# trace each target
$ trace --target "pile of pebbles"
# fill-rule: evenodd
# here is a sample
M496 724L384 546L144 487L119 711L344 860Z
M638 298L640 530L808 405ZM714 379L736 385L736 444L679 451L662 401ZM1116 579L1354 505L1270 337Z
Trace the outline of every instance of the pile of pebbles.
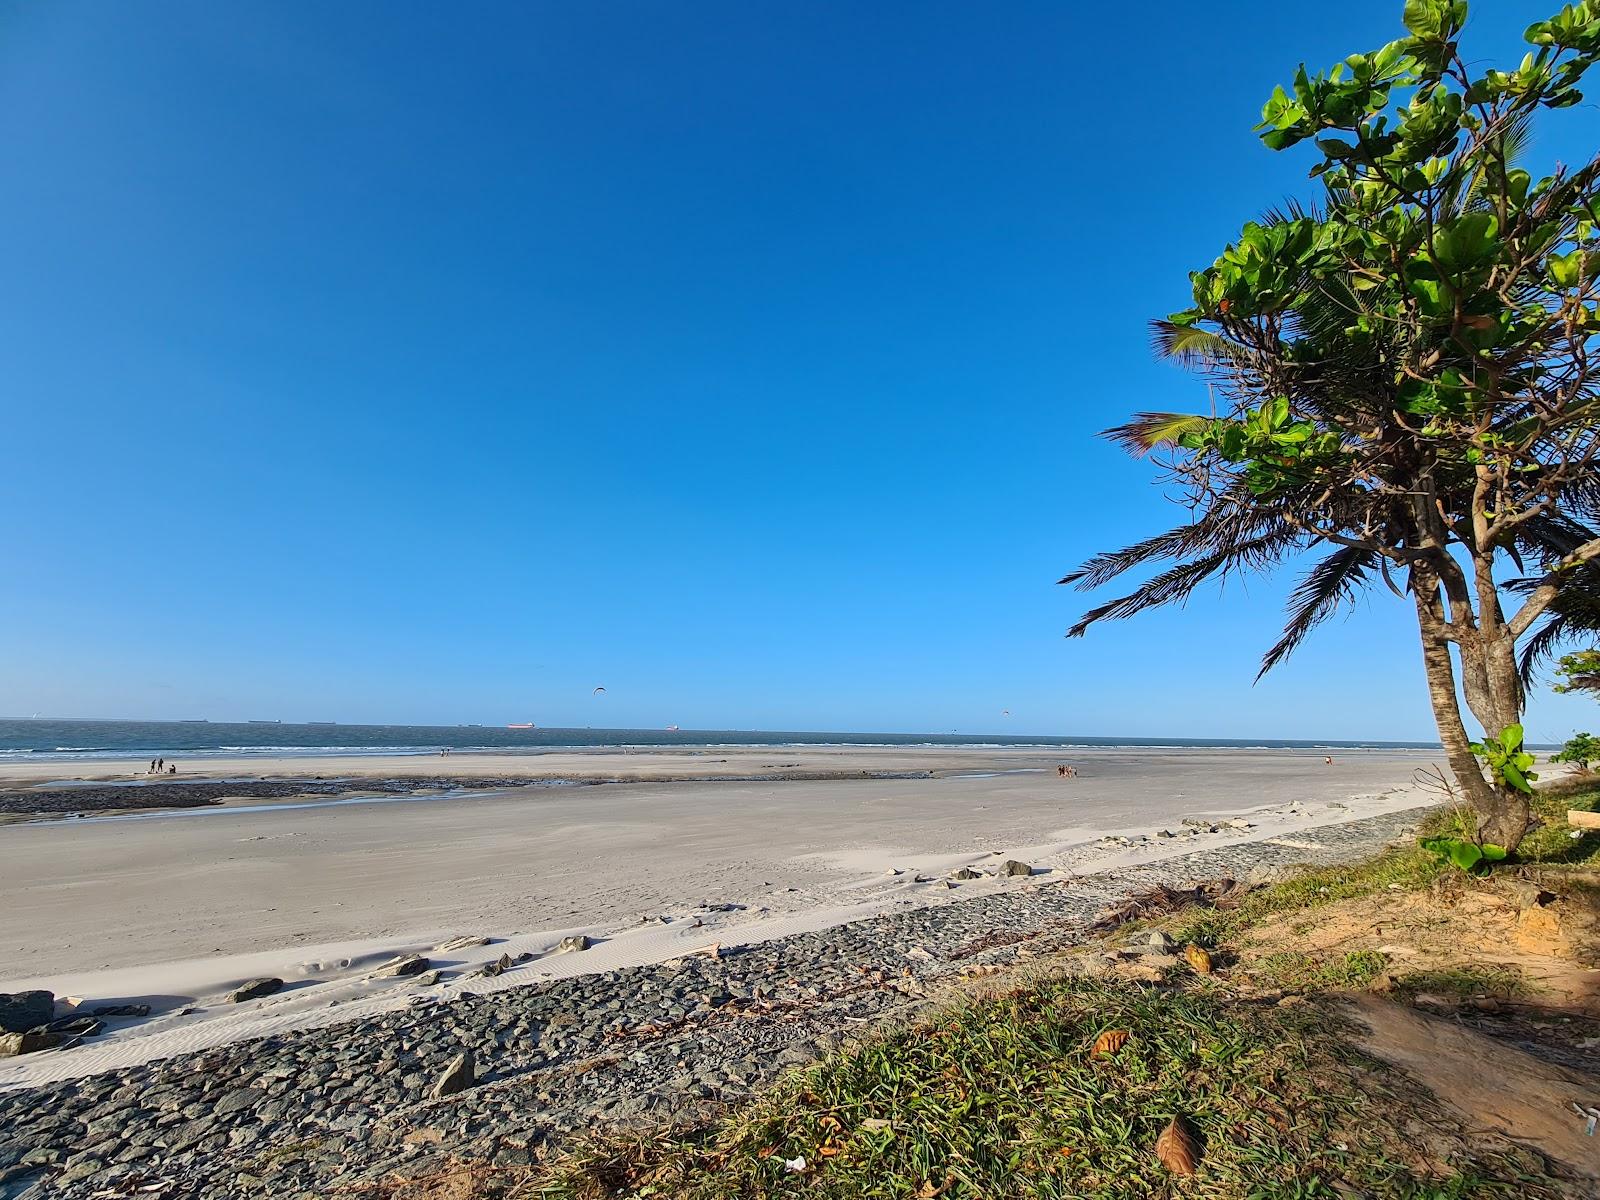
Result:
M1263 879L1297 863L1343 861L1373 853L1416 826L1419 810L1296 833L1294 847L1258 842L1208 849L1106 875L1062 878L959 902L913 909L731 950L483 994L436 998L421 992L410 1008L0 1095L0 1200L138 1195L161 1198L325 1197L332 1187L422 1171L448 1158L519 1165L574 1131L708 1111L748 1095L788 1067L807 1062L876 1023L910 1016L952 977L1077 943L1094 915L1134 890L1207 878Z

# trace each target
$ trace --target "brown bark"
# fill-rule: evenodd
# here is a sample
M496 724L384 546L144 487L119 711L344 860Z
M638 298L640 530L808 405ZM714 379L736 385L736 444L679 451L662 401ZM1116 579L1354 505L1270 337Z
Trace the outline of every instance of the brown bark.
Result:
M1514 850L1526 832L1529 814L1525 795L1486 780L1463 721L1456 690L1456 675L1437 575L1420 563L1412 572L1412 588L1416 604L1427 685L1440 738L1450 770L1464 796L1477 815L1477 834L1481 841ZM1475 687L1485 711L1475 714L1493 736L1515 721L1520 707L1520 688L1509 694L1493 686ZM1471 645L1460 646L1464 661L1472 654L1474 673L1486 684L1498 673L1491 652L1482 639L1474 638ZM1501 720L1509 710L1512 719ZM1487 726L1499 722L1491 731Z

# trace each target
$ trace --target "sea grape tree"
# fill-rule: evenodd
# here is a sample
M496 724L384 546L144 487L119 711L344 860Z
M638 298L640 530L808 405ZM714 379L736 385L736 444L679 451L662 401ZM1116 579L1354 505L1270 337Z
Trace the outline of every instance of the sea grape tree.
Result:
M1292 595L1286 628L1261 665L1266 672L1357 591L1379 581L1414 607L1432 709L1455 783L1479 815L1479 842L1514 850L1528 826L1527 779L1484 767L1474 749L1518 743L1524 700L1517 645L1547 617L1569 578L1600 555L1600 236L1600 156L1535 175L1521 164L1531 128L1581 102L1580 82L1600 55L1600 0L1572 4L1525 32L1531 48L1512 69L1475 69L1458 45L1469 10L1464 0L1408 0L1402 13L1407 36L1313 74L1303 67L1267 100L1258 134L1270 150L1313 149L1317 197L1253 220L1210 266L1191 275L1193 305L1153 324L1157 350L1199 371L1211 385L1207 413L1142 413L1107 434L1137 455L1158 451L1167 482L1183 491L1192 519L1174 529L1090 560L1062 581L1094 589L1133 569L1160 564L1139 588L1090 610L1070 631L1183 599L1204 582L1322 552ZM1469 733L1457 687L1478 730ZM1507 563L1523 587L1506 588Z

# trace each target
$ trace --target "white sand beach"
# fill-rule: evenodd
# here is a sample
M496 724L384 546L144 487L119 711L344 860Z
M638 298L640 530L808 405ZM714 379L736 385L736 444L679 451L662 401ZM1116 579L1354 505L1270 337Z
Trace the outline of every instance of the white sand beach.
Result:
M318 798L11 825L0 829L0 991L42 988L92 1004L151 1003L154 1012L78 1049L21 1059L0 1070L0 1086L94 1070L303 1024L317 1024L407 1002L415 982L368 979L372 966L397 953L429 951L455 935L492 937L489 945L429 955L450 986L487 990L813 929L907 905L946 904L1004 888L1049 886L1067 877L1239 840L1287 839L1298 830L1428 803L1413 774L1432 759L1426 752L1338 752L1331 766L1311 751L742 748L719 751L588 752L518 755L185 762L188 776L473 776L667 780L420 796ZM951 869L1012 859L1034 866L1030 877L945 882ZM230 987L264 974L287 981L280 993L237 1006L221 1002ZM758 774L851 774L932 770L933 778L734 779ZM533 957L502 977L448 982L501 955ZM552 954L561 937L577 932L595 940L584 953ZM1182 821L1240 817L1250 825L1205 832ZM138 764L95 764L94 776L128 777ZM11 785L64 778L55 771L15 773ZM1073 762L1077 778L1058 778L1056 763Z

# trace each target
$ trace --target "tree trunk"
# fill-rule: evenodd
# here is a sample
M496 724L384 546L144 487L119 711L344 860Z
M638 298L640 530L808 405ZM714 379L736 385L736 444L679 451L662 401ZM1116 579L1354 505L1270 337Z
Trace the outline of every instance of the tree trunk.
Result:
M1446 760L1460 790L1477 815L1477 835L1480 841L1514 850L1526 832L1529 814L1526 795L1486 780L1462 719L1456 688L1456 678L1436 576L1420 566L1413 571L1412 588L1416 604L1428 690ZM1498 672L1491 647L1478 640L1462 649L1463 655L1482 655L1467 669L1490 686L1475 690L1484 711L1474 711L1489 736L1497 736L1506 725L1515 724L1520 710L1520 685L1510 694L1495 684Z

